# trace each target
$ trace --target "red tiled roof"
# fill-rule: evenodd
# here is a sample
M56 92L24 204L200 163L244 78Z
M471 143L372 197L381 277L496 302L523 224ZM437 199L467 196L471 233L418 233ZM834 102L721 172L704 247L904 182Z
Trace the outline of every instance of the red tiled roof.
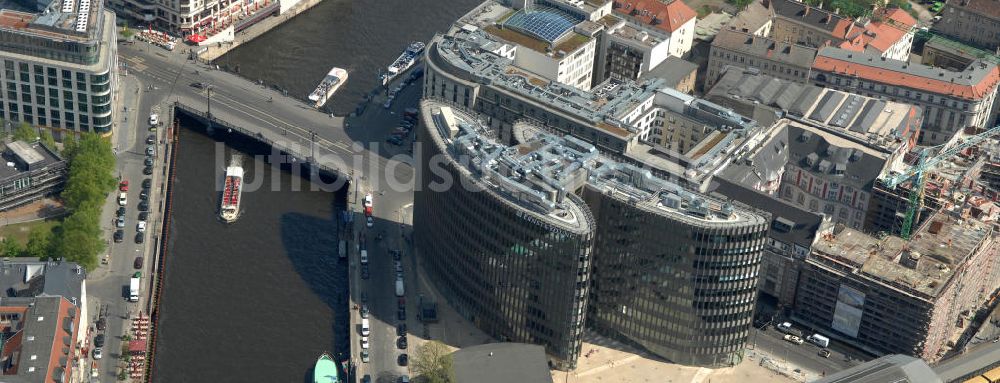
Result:
M845 49L856 51L863 51L865 47L869 46L881 52L887 51L890 47L901 39L906 34L903 30L885 23L876 22L872 22L860 33L853 37L848 41L843 42L839 47Z
M696 17L696 13L681 0L666 1L656 0L615 0L613 6L616 13L630 18L639 22L653 26L658 29L671 33L682 27L686 23Z
M897 25L907 29L912 27L916 25L916 21L910 14L903 10L899 8L888 8L884 13L883 18Z
M880 83L911 88L938 94L946 94L957 97L973 100L981 99L987 95L989 91L994 90L1000 81L1000 67L993 66L989 74L985 75L979 83L972 85L958 84L909 74L862 64L849 62L826 56L818 55L813 65L813 69L833 73L857 77L863 79Z

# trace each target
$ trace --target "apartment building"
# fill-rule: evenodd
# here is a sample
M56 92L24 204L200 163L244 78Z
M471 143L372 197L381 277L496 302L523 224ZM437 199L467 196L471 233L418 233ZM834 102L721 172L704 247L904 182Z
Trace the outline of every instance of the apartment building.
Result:
M641 29L623 19L614 16L610 16L604 19L606 29L601 38L601 47L597 59L594 79L600 83L609 78L616 81L635 80L659 66L669 57L670 40L662 34Z
M897 8L881 8L872 19L854 20L836 13L792 0L766 0L775 16L770 36L777 41L788 43L796 43L817 48L825 46L838 46L845 49L875 53L882 57L906 61L909 55L916 29L916 21L906 12Z
M770 0L754 0L735 15L723 29L730 29L758 36L766 37L771 36L771 29L774 23L775 14L773 9L770 6Z
M961 41L996 53L1000 47L1000 7L995 0L956 0L948 1L940 14L942 18L932 27L934 32L946 35Z
M696 15L694 11L681 0L613 0L613 7L615 15L629 21L640 29L648 32L665 36L668 47L667 51L670 56L683 57L690 51L693 44Z
M993 52L975 47L950 38L934 34L928 41L924 43L923 53L921 57L921 63L925 65L943 68L953 71L962 71L977 60L982 60L996 64L1000 64L1000 56Z
M807 83L809 78L809 72L818 50L810 46L783 42L774 39L732 29L723 28L716 36L711 45L707 70L705 80L705 87L706 91L714 86L723 73L726 66L731 66L743 68L754 68L763 74L799 83Z
M961 71L954 71L880 57L874 54L828 47L820 49L812 68L810 78L817 85L883 99L918 105L923 111L923 125L919 142L924 145L937 145L950 140L956 133L968 127L991 127L996 120L997 111L994 104L1000 79L1000 70L995 63L978 60Z
M0 77L0 118L13 123L24 122L34 126L49 128L57 140L68 134L90 132L109 135L117 112L112 107L118 85L117 45L114 13L104 10L103 2L86 0L59 0L40 7L40 11L31 13L7 9L0 10L0 58L4 69Z
M838 224L829 224L822 229L803 270L793 315L794 319L830 337L877 355L894 353L910 355L931 362L937 361L949 349L949 342L964 329L967 319L987 302L1000 282L1000 269L997 265L1000 251L996 245L993 227L976 220L963 219L939 213L920 227L909 241L893 236L878 238Z

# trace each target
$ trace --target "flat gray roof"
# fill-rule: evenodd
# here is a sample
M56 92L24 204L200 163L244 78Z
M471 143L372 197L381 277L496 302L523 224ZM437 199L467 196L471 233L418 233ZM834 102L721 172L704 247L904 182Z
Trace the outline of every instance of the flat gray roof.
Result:
M552 383L552 378L547 363L547 358L543 346L519 343L490 343L461 349L452 354L456 383Z

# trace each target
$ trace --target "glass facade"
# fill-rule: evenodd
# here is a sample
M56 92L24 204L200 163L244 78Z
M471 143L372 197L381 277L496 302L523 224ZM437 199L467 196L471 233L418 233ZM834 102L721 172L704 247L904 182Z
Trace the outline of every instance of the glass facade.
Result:
M587 187L583 195L594 213L599 228L596 235L592 290L588 318L593 327L603 334L627 340L675 363L713 367L728 366L739 362L745 342L749 334L755 302L763 247L767 231L767 222L755 214L733 222L715 223L685 216L681 217L629 203L597 189Z
M39 39L29 35L7 32L0 33L0 58L4 69L0 76L0 118L16 122L23 121L33 125L53 128L53 134L58 140L62 135L62 130L108 134L112 131L114 90L117 80L117 56L113 26L113 16L107 21L102 18L96 22L108 24L94 27L98 36L110 39L101 50L99 40L87 40L93 43L93 51L83 43L72 41L57 42L50 37L48 43L33 41ZM32 51L21 49L7 49L11 41L17 41L29 46ZM102 65L93 65L101 62L99 53L107 56ZM41 58L36 61L24 55ZM53 49L52 44L59 45Z
M553 365L562 369L574 368L581 348L588 293L588 280L593 236L590 230L570 231L539 219L514 205L503 196L491 191L472 191L458 183L444 191L432 191L429 185L442 180L425 175L424 184L414 195L414 238L430 278L453 307L487 334L502 341L520 342L544 345ZM469 176L468 172L457 169L453 162L442 165L454 181ZM441 152L427 144L423 153L424 165ZM576 196L569 196L577 203L582 204Z

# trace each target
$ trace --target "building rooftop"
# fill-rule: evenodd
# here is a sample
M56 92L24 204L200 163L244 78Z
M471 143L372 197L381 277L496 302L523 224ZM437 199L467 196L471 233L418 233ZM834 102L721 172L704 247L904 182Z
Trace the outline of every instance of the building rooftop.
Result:
M772 21L774 14L773 10L764 4L769 0L756 0L748 4L746 8L739 12L731 19L729 23L724 29L731 29L742 32L749 33L753 33Z
M764 0L769 3L771 8L775 15L807 25L816 29L823 30L829 33L834 37L840 39L846 39L851 33L855 27L853 20L820 8L810 6L805 3L792 0Z
M738 179L734 180L727 179L728 173L715 178L709 192L716 193L751 206L762 211L770 213L772 221L769 227L769 237L787 244L795 244L809 249L823 220L823 216L809 211L755 190L753 187Z
M769 106L780 115L786 115L812 123L827 130L855 140L887 153L900 149L899 143L908 141L919 132L923 114L919 107L897 102L886 101L808 84L800 84L763 74L759 70L727 67L722 76L705 97L729 105L738 103Z
M444 147L456 163L465 164L472 178L479 180L484 188L506 199L526 212L555 226L574 232L591 230L593 225L588 207L571 192L587 184L642 206L653 212L695 224L709 225L714 223L760 219L752 214L744 214L729 203L687 190L679 185L654 176L646 169L613 160L602 156L595 146L569 135L557 136L547 132L543 127L525 122L515 123L513 135L517 146L507 146L498 144L493 130L470 114L451 108L447 103L425 100L421 106L433 119L437 134L430 138Z
M27 12L10 9L0 9L0 31L32 34L55 39L74 40L87 40L93 38L95 29L99 29L103 8L102 2L89 0L54 0L38 12Z
M895 236L887 236L880 239L841 225L832 226L814 243L812 258L821 263L831 262L851 269L861 276L927 300L935 299L951 280L957 270L976 252L983 250L982 246L993 233L993 227L975 220L960 220L945 214L936 214L928 219L913 235L909 241Z
M475 346L463 348L452 354L456 383L552 383L552 377L547 364L547 358L543 346L519 343L489 343Z
M675 89L679 83L690 76L692 72L696 72L699 66L694 63L675 56L668 56L665 60L655 67L648 71L640 75L639 82L657 79L662 79L665 85Z
M967 57L971 59L981 59L994 65L1000 64L1000 56L990 51L979 48L936 34L932 34L931 38L925 43L925 47L930 47L960 56Z
M80 309L62 297L47 296L30 298L0 298L0 313L4 314L0 324L3 329L3 358L10 358L3 371L3 381L12 383L73 381L71 375L75 361L76 340L80 321Z
M39 142L28 143L21 141L16 141L8 144L0 154L6 164L0 164L0 181L19 175L25 172L31 171L43 168L50 165L64 161L57 153L47 148Z
M958 98L977 100L987 97L996 91L1000 78L1000 69L994 64L979 60L973 63L963 71L957 72L909 62L882 58L872 53L851 51L832 47L825 47L820 50L813 65L814 69L858 78L864 80L904 87L937 94L943 94Z
M891 354L829 375L812 383L885 383L889 382L898 383L942 383L942 379L937 376L923 360L911 356L896 354Z
M728 28L722 28L712 42L712 47L719 47L742 53L750 56L764 58L804 68L809 68L815 59L818 49L798 44L778 42L768 37L758 36Z
M660 44L663 40L657 35L652 35L647 32L637 28L634 25L620 21L617 23L613 24L607 28L608 33L621 38L632 41L638 44L644 45L648 47L654 47ZM620 19L615 18L615 20L620 20Z
M83 268L74 263L68 262L55 262L41 261L36 258L2 258L0 262L0 288L3 292L0 296L7 297L31 297L43 295L50 296L63 296L75 304L82 299L82 283L86 277L86 273Z
M513 61L496 53L505 49L503 41L473 25L464 24L432 42L428 48L428 54L431 60L440 65L454 69L449 72L470 81L487 84L524 97L557 110L564 114L628 141L637 131L624 121L629 113L637 106L653 97L657 88L663 86L663 80L651 80L640 84L632 82L618 83L606 82L586 91L547 79L513 65Z
M510 28L535 37L551 44L555 43L560 38L572 30L574 26L583 19L577 16L553 7L534 5L529 8L525 8L518 10L501 24L506 28Z
M1000 20L1000 7L998 5L996 0L956 0L954 1L948 1L946 5L952 6L977 13L986 16L995 20Z
M696 12L680 0L615 0L613 4L614 13L668 33L672 33L697 16Z

